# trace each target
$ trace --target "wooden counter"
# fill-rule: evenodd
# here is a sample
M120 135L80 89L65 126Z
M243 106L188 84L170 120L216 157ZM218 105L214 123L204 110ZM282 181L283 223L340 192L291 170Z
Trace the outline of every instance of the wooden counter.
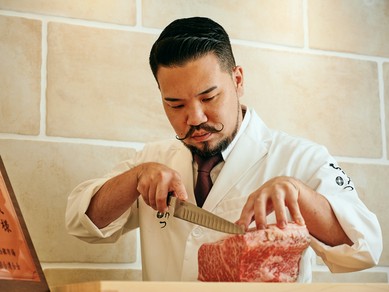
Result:
M384 291L389 292L389 284L379 283L371 283L367 284L355 283L321 283L305 284L273 283L212 283L190 282L142 282L122 281L118 282L114 281L101 281L99 282L91 282L75 284L52 288L50 292L122 292L135 291L148 292L165 291L170 292L174 291L185 292L256 292L260 291L283 292L314 292L318 291L327 292L375 292Z

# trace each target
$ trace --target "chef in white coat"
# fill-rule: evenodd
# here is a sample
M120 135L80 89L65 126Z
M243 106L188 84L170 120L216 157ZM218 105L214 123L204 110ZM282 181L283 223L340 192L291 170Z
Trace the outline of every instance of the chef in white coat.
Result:
M197 176L197 165L192 155L207 157L222 153L223 160L211 170L213 186L206 199L202 208L243 226L246 230L251 227L262 229L273 223L284 229L290 221L307 226L311 236L311 247L305 252L301 262L298 282L309 282L311 278L311 261L312 251L316 252L333 272L350 272L368 268L377 264L382 251L382 235L376 216L370 212L360 199L351 180L322 146L268 128L253 110L241 104L240 99L243 94L243 69L235 64L228 35L220 25L207 18L195 17L177 20L167 26L153 46L150 55L150 65L159 87L165 112L177 135L177 139L147 144L142 151L121 164L105 177L88 181L79 185L69 196L66 215L66 222L69 233L89 242L114 242L124 233L140 227L143 279L165 281L193 281L197 279L197 253L201 244L224 238L225 234L198 226L171 216L166 201L169 191L181 199L196 203L194 188Z

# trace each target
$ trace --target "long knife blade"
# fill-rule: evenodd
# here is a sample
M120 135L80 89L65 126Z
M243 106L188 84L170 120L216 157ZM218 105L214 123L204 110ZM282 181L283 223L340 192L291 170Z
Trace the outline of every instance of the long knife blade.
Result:
M229 221L186 201L183 201L173 196L168 196L168 205L173 208L173 216L195 224L208 228L226 233L235 234L244 234L245 232L242 227Z

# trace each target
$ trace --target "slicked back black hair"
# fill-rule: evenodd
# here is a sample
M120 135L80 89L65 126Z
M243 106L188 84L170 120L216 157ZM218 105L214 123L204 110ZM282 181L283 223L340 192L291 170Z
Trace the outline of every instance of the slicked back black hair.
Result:
M221 69L231 73L235 65L235 60L233 54L229 37L224 28L214 21L208 18L202 17L193 17L175 20L164 29L152 47L149 58L150 66L154 76L157 80L157 73L160 66L166 67L181 66L190 61L195 60L209 53L214 53L218 59Z

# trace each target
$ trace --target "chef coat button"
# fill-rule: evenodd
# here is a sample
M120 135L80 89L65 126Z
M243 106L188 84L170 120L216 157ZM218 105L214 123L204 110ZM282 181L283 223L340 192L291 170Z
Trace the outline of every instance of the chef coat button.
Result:
M195 237L200 237L203 233L203 231L201 227L197 227L192 231L192 235Z

